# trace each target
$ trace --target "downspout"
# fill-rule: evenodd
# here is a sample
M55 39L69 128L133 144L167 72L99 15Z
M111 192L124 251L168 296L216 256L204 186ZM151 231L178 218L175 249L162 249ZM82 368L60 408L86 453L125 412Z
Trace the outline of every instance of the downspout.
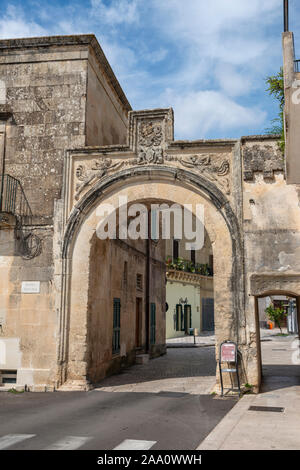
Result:
M4 186L5 168L5 164L6 144L6 125L4 124L3 140L2 157L2 162L1 173L2 171L1 178L1 184L0 203L0 212L2 212L3 208L3 200Z
M148 235L146 241L146 280L145 311L146 333L146 353L148 353L150 349L150 293L151 271L150 250L150 246L151 242L150 238L151 216L151 211L148 211Z

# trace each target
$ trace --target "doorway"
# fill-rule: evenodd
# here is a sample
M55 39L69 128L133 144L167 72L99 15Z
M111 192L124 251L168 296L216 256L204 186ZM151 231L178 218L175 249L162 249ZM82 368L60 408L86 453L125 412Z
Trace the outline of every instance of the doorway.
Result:
M299 353L299 297L293 294L286 292L277 292L273 291L256 297L255 300L257 338L258 348L258 359L259 374L261 378L261 389L263 392L300 384ZM280 322L275 322L268 312L272 312L277 309L282 312ZM295 362L296 355L299 360Z

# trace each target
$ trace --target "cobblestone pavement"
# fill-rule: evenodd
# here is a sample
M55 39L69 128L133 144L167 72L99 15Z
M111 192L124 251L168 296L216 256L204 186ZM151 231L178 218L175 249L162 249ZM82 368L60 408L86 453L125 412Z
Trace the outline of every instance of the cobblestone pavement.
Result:
M150 360L147 364L139 365L135 365L125 370L120 374L105 379L100 383L96 389L100 391L131 392L150 392L154 393L165 392L177 392L195 394L209 394L215 383L216 364L214 347L206 347L204 348L184 348L168 349L167 354L158 358Z

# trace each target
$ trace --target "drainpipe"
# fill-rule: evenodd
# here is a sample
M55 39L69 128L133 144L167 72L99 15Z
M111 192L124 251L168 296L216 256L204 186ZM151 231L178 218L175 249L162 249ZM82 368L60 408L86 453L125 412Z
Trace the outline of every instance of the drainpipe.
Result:
M151 224L151 211L148 211L148 236L146 240L146 280L145 307L145 311L146 333L146 353L148 353L150 349L150 293L151 271L150 249L151 245L150 232Z
M1 178L1 184L0 203L0 212L2 212L3 206L3 196L4 188L5 162L6 144L6 125L4 125L3 139L2 156L2 162L1 173L2 171Z

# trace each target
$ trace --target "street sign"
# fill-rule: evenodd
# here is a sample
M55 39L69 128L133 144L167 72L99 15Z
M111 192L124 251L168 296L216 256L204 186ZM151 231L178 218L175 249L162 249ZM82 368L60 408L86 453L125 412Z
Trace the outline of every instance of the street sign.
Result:
M238 353L237 345L235 342L227 340L220 344L219 362L218 360L219 366L220 377L221 389L221 396L223 396L224 392L223 378L222 374L225 372L231 374L236 374L237 385L238 387L239 395L241 395L240 382L239 374ZM221 364L225 362L226 363L235 363L232 366L223 368ZM228 389L234 391L234 385L231 377L232 388Z
M235 362L236 360L236 345L235 343L227 342L226 343L222 343L221 348L221 362Z
M40 281L23 281L21 285L21 293L30 294L39 294L40 292Z

